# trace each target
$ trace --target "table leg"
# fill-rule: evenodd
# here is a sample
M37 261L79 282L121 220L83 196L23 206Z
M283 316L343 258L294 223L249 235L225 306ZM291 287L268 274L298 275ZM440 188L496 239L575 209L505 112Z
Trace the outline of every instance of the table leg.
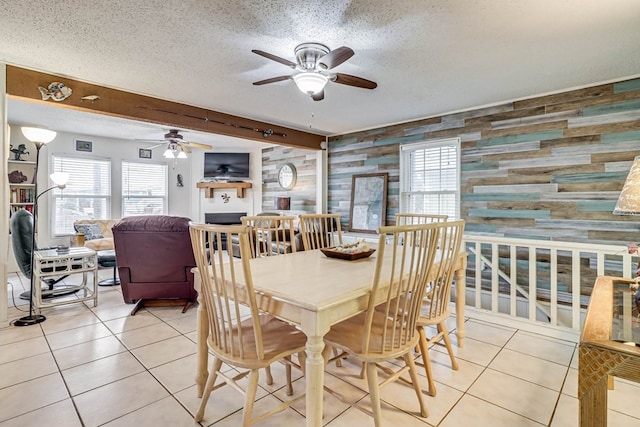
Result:
M324 382L324 359L321 352L324 348L323 336L308 336L306 347L306 352L307 356L305 377L306 385L306 426L311 427L318 427L322 426Z
M456 289L456 328L457 344L458 348L462 348L465 335L465 326L464 311L466 300L466 261L462 267L455 271Z
M202 397L205 384L208 377L208 354L207 341L209 330L209 321L205 303L200 293L198 293L197 302L198 300L197 319L197 368L195 380L197 387L197 397ZM196 276L196 281L200 280Z
M598 427L607 425L607 400L608 396L607 391L609 380L611 376L606 374L610 371L607 362L615 358L616 354L609 354L606 350L589 348L581 345L579 351L578 388L579 412L579 427Z

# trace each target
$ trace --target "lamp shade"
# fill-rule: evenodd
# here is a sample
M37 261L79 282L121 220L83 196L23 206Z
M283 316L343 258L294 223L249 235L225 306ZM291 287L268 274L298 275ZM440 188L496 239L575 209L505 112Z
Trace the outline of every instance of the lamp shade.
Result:
M55 172L51 174L50 173L50 178L57 186L62 188L66 185L69 180L70 176L70 174L65 172Z
M275 207L278 211L279 210L285 211L290 210L290 197L276 197L275 200Z
M56 137L57 133L51 130L41 128L29 127L22 127L21 130L23 134L30 142L37 143L46 144L52 141Z
M640 156L635 157L635 158L617 202L613 214L620 215L640 215Z
M323 90L324 87L328 81L327 77L321 74L313 72L304 72L293 76L293 80L300 91L304 93L309 95L313 95Z

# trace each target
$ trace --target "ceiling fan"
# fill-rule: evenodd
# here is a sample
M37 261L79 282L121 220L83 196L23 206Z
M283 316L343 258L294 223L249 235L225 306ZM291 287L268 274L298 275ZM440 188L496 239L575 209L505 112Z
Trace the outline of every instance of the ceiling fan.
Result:
M351 48L344 46L331 50L325 45L318 43L302 43L294 49L297 63L260 50L255 49L251 52L285 65L300 72L290 75L285 75L254 82L253 85L261 85L278 82L290 79L294 81L299 90L311 96L314 101L324 100L324 87L330 81L335 83L373 90L377 87L377 83L360 77L341 73L332 73L328 71L345 62L353 56L354 52Z
M212 145L195 142L186 141L180 133L178 129L170 129L169 132L164 135L164 139L152 140L137 140L140 141L157 142L159 143L147 149L154 149L167 143L167 147L163 155L166 158L187 158L187 154L192 152L189 147L199 148L207 150L212 149Z

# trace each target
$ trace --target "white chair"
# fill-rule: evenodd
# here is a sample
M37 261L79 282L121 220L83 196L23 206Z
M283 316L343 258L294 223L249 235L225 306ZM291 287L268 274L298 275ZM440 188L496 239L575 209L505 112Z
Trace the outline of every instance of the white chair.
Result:
M299 214L300 226L304 249L309 250L325 248L342 244L342 234L340 220L340 214Z
M248 236L250 245L251 257L254 258L270 256L274 256L286 253L292 253L296 252L294 221L295 217L291 216L267 215L261 215L257 216L247 216L241 217L242 225L248 228Z
M438 260L431 275L435 278L427 287L419 316L417 320L417 326L420 336L419 347L429 385L429 394L434 397L436 393L435 383L433 379L428 349L433 344L444 345L447 349L453 370L458 370L458 365L454 355L445 320L450 316L451 289L453 281L455 260L460 250L464 228L464 220L437 224L440 229L437 256ZM436 326L438 332L433 336L427 339L425 327Z
M422 224L416 225L383 227L379 229L380 236L371 295L377 295L380 288L387 289L385 301L377 306L374 299L370 297L368 307L365 312L334 325L325 336L326 354L333 348L338 348L351 354L365 365L374 421L376 426L381 426L381 413L379 389L383 386L400 378L405 372L409 372L420 408L419 415L426 418L428 414L419 382L412 351L418 344L420 338L416 323L435 255L438 238L438 224ZM398 358L404 359L404 365L393 369L389 367L382 368L389 376L379 384L378 375L379 363L393 361ZM416 245L404 245L400 242L408 240L421 243ZM334 391L328 391L340 398L339 394ZM385 245L388 239L393 243L389 246Z
M245 396L242 421L243 426L249 426L287 408L304 396L300 396L281 403L274 408L257 416L252 415L259 378L259 370L279 361L287 365L288 382L290 385L290 369L292 365L301 369L305 361L305 335L294 327L259 311L251 274L248 229L241 226L190 224L190 230L194 254L201 279L201 290L209 321L208 346L214 357L204 390L201 403L194 418L197 423L203 419L207 402L212 391L218 388L215 383L218 378ZM212 252L209 248L222 247L223 235L230 243L232 235L237 236L240 246L240 258L234 258L231 249ZM250 316L241 320L240 302L249 308ZM242 388L237 381L249 375L247 388ZM301 365L295 364L291 359L292 354L297 354ZM232 373L222 367L223 363L236 368Z
M396 225L403 225L418 224L431 223L446 222L448 219L448 215L428 214L406 213L396 213Z

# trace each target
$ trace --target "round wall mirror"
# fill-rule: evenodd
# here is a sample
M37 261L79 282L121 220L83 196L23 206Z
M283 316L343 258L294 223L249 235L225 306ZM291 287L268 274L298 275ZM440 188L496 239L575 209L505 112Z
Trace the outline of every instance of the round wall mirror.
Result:
M286 163L279 168L278 175L278 182L281 187L286 190L292 189L295 185L297 177L296 172L295 166L290 163Z

